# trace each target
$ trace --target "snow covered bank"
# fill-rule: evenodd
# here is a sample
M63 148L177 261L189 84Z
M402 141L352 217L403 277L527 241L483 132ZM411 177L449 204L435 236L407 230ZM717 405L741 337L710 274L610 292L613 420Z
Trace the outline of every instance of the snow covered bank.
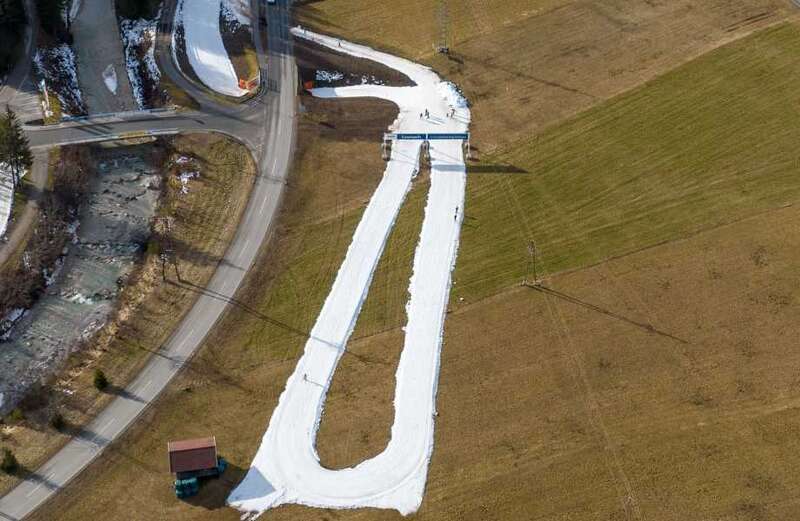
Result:
M13 182L12 173L4 163L0 163L0 238L5 235L11 214L14 195Z
M387 239L419 166L420 141L396 141L382 180L368 204L328 296L307 341L305 349L280 398L256 456L244 480L228 497L229 504L255 517L269 509L288 502L328 508L378 507L395 509L408 515L421 505L433 443L435 403L444 320L462 220L466 175L461 141L431 141L431 184L410 283L404 346L396 373L395 416L390 442L382 453L352 468L335 471L321 467L315 448L316 435L329 385L353 329ZM341 52L380 62L407 75L417 86L393 87L370 85L315 89L313 95L325 97L378 97L395 102L400 112L390 130L412 133L459 133L467 131L470 115L467 104L451 83L442 82L431 69L367 48L297 29L293 33ZM431 116L421 117L426 110Z
M86 108L84 104L78 82L75 56L71 47L65 43L53 47L37 49L34 60L37 72L41 78L44 78L49 96L55 94L60 102L62 113L66 115L86 115Z
M220 27L221 0L181 0L175 13L173 40L173 54L177 42L175 33L182 30L186 54L190 64L198 78L208 87L222 94L238 97L248 94L247 90L239 88L239 80L223 43ZM234 0L226 0L226 10L238 19L237 13L243 13Z
M157 28L160 18L161 12L160 9L154 20L140 19L121 19L120 24L120 32L124 47L127 71L134 98L140 110L148 109L148 99L153 93L160 80L161 75L155 60L154 52Z
M240 25L250 25L251 13L249 0L222 0L221 5L221 14L223 18L229 21L234 22Z

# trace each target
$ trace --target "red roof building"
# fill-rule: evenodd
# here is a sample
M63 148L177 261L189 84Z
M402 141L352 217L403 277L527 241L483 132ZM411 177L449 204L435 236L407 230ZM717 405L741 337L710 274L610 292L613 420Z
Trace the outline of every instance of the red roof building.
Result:
M213 469L217 468L217 453L215 437L169 442L168 447L170 472L175 474Z

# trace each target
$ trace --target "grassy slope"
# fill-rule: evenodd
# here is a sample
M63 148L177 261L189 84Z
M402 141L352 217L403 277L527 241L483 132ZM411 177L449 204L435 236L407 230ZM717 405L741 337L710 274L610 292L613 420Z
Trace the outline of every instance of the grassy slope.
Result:
M800 32L793 24L768 31L718 51L544 134L536 147L525 142L497 156L533 173L513 176L472 175L455 295L474 299L515 283L522 273L528 228L544 250L546 267L553 271L577 266L687 234L701 227L794 200L796 193L790 175L797 159L789 134L799 123L796 112L784 109L793 99L790 83L798 74L791 61L800 47ZM305 151L291 187L278 236L242 298L255 312L231 312L189 370L172 385L163 400L123 442L80 479L69 498L65 494L38 515L41 520L58 510L61 519L78 519L101 508L109 519L128 519L133 511L144 520L163 515L176 519L236 519L236 513L220 508L226 492L240 478L304 340L302 334L312 324L360 214L359 201L364 201L375 181L359 179L352 172L374 172L379 165L374 144L315 141ZM545 384L545 410L555 392L566 423L545 428L553 437L550 443L581 461L548 460L548 447L532 442L542 431L512 434L497 461L509 461L530 441L541 461L526 461L525 481L503 477L503 482L516 488L491 499L508 510L518 504L510 499L532 496L525 483L543 483L535 497L564 493L573 513L620 513L614 474L602 454L603 439L581 442L587 426L582 403L568 400L575 393L561 372L532 376L530 382L564 384L554 391ZM474 503L483 496L458 487L471 482L483 493L500 491L499 475L479 459L484 446L465 447L445 466L435 458L426 506L432 519L486 518L487 506ZM183 504L172 499L162 453L166 439L215 432L235 467L225 481L212 483L198 500ZM491 421L471 423L457 420L480 414L475 405L492 396L492 383L503 376L496 372L466 404L462 400L483 370L469 364L472 357L445 348L451 358L443 361L442 414L454 418L438 434L436 458L459 439L473 440L473 426L490 432ZM490 357L485 367L513 342L513 325L548 312L544 301L517 317L515 307L487 301L465 320L448 322L448 335L455 339L482 338ZM387 304L373 311L373 331L389 326L403 299L370 295L370 299ZM408 270L406 263L381 264L382 274L396 283L375 286L394 295L403 294L407 280L394 274ZM499 344L485 335L500 333L490 320L476 320L495 307L515 320L503 322L507 337ZM556 345L558 334L534 323L527 330L544 336L530 339L531 345ZM270 514L277 518L320 518L321 512L291 508ZM338 431L343 439L354 427L346 417L331 428L327 443L338 443L331 436ZM413 234L420 215L405 212L397 226ZM634 205L648 217L650 225L637 225L627 210ZM566 372L559 359L567 355L556 353L539 362ZM344 165L335 160L343 151L354 154L355 162ZM448 390L447 377L465 379L457 390ZM350 452L330 449L330 458L351 459ZM556 499L541 502L551 514L560 510ZM398 342L399 329L374 342ZM588 505L580 492L594 490L599 495ZM507 519L522 518L524 511L507 511ZM519 371L532 363L525 357L516 361ZM336 515L370 517L370 511ZM445 369L458 361L461 374ZM317 219L341 209L341 217ZM132 495L125 493L132 487L147 493ZM585 472L565 478L576 466ZM726 148L708 146L712 137ZM675 122L690 126L680 132ZM520 388L512 378L508 389ZM392 240L414 242L399 236Z
M800 74L795 58L800 49L800 28L794 24L782 25L713 52L645 86L591 110L528 141L509 146L508 151L489 158L484 162L512 164L528 173L472 175L468 185L467 218L456 276L456 294L478 298L523 278L529 240L536 241L546 271L551 273L592 263L797 200L800 190L795 173L800 154L794 143L800 124L800 106L794 93Z

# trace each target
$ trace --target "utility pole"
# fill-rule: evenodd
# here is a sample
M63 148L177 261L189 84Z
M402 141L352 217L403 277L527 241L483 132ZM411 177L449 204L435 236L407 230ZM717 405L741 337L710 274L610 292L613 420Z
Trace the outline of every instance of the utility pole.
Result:
M536 257L537 251L536 246L534 241L530 241L528 245L529 260L528 261L528 267L525 279L525 283L526 285L530 284L529 279L532 269L533 277L532 286L539 286L539 281L536 264Z
M160 245L163 245L163 249L158 253L161 261L162 273L162 280L166 281L166 265L171 260L174 265L178 281L181 281L177 257L171 243L171 234L173 219L171 216L158 216L154 218L154 228L159 239Z
M449 53L448 37L449 21L449 16L447 0L439 0L438 6L439 39L436 48L437 53L445 54Z

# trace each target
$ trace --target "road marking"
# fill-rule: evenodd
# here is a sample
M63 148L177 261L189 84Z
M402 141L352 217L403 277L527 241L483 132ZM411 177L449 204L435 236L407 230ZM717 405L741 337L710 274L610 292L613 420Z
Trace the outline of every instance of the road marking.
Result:
M138 394L140 395L144 393L150 386L152 384L152 380L149 380L139 389Z
M109 427L114 423L116 422L116 418L111 418L104 426L99 429L98 434L101 434Z

